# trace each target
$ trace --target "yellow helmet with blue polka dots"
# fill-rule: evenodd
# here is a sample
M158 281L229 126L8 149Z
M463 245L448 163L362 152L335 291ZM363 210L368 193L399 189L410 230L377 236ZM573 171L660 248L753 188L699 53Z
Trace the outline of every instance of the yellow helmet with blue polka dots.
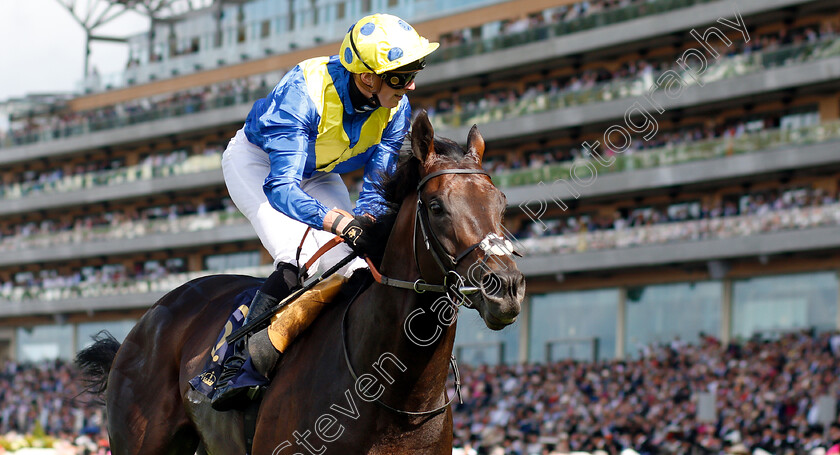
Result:
M384 73L407 65L423 58L438 48L439 44L435 42L430 42L418 34L412 26L396 16L385 14L374 14L362 18L352 26L346 35L342 43L339 56L342 64L349 71L353 73L362 73L371 72L380 75Z

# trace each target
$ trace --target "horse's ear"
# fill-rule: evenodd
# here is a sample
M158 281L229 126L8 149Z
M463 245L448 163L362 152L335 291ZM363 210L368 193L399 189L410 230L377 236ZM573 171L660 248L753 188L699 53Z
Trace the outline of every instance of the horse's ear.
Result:
M434 130L425 110L421 110L416 117L412 125L411 136L411 146L413 155L424 163L429 155L434 153Z
M467 143L468 155L472 156L477 163L481 164L485 148L485 142L478 130L477 125L473 125L468 135Z

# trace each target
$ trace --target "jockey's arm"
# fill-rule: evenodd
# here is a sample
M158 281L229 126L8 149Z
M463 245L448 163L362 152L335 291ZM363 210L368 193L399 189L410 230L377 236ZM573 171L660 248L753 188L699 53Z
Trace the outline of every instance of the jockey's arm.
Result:
M306 153L270 153L271 170L263 186L264 191L273 208L290 217L306 224L316 229L322 229L324 217L329 209L307 193L300 187L303 173L303 164L306 158Z
M329 209L301 189L301 185L311 143L317 135L318 116L303 86L291 84L280 84L271 95L277 106L262 115L254 122L259 128L259 145L269 154L270 170L262 188L269 202L273 208L286 215L317 229L322 229L324 217Z

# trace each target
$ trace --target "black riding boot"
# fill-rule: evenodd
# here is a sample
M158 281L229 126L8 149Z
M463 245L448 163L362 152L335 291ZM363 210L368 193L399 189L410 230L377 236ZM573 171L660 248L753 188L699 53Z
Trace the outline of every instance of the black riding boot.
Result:
M244 396L251 388L268 383L267 375L276 363L280 354L271 344L266 328L249 337L240 339L232 346L233 351L224 363L222 372L216 384L216 390L210 403L214 410L225 411L243 406L247 403ZM273 308L281 299L286 297L298 286L297 275L297 267L282 262L256 293L250 306L243 325L247 325L251 321ZM251 380L238 381L244 373L250 373Z

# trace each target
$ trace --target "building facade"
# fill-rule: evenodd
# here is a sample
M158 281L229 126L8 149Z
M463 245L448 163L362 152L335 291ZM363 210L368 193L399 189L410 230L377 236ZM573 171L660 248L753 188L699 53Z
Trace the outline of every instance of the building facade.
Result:
M426 0L274 2L260 1L221 5L154 27L155 33L131 39L132 60L121 80L69 100L63 108L16 115L0 141L2 243L0 247L0 340L6 356L26 360L57 356L69 358L102 328L124 337L138 317L163 294L194 277L223 271L267 276L271 262L248 223L229 202L221 175L220 154L256 99L265 95L286 71L303 58L336 53L340 38L355 18L374 10L403 15L426 37L442 42L410 97L415 110L428 109L438 135L464 142L471 124L477 124L487 143L485 165L509 199L505 225L527 255L517 262L527 278L528 297L518 322L500 332L490 332L471 309L461 309L455 353L466 363L541 362L562 358L600 359L632 356L651 343L695 340L704 335L726 340L803 329L823 331L840 329L840 140L840 15L828 0L683 0L574 2L565 0L460 2L457 8ZM355 189L359 174L345 179Z

